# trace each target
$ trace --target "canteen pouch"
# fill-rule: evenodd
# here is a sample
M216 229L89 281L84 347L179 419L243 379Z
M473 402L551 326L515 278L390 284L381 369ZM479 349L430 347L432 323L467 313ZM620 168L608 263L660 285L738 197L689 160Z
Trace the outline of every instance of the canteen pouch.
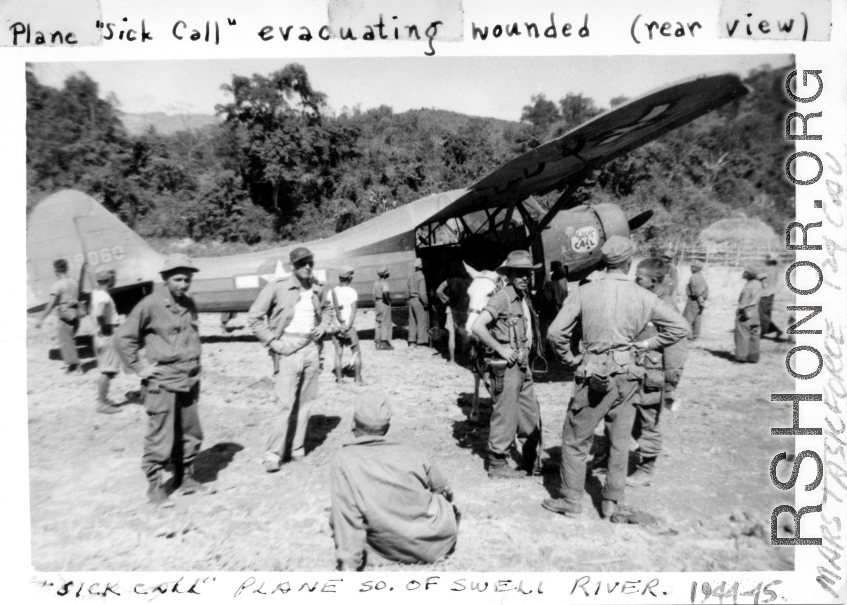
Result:
M663 365L663 356L661 352L657 351L648 351L644 353L643 359L641 364L645 370L644 387L644 391L655 391L659 390L663 387L665 380L665 374Z
M504 376L508 365L506 360L500 359L488 359L487 364L490 370L492 377L492 384L495 395L499 395L503 390L504 382Z
M611 376L608 359L592 361L586 365L586 373L589 383L589 389L599 394L607 394L611 389Z

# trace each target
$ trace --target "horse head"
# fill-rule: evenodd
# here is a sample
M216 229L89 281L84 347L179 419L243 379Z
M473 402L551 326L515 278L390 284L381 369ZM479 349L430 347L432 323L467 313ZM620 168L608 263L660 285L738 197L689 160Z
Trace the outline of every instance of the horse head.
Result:
M469 306L468 318L464 328L471 334L471 328L476 319L479 315L490 297L501 285L501 276L495 272L488 270L478 271L464 262L466 270L473 280L468 288Z

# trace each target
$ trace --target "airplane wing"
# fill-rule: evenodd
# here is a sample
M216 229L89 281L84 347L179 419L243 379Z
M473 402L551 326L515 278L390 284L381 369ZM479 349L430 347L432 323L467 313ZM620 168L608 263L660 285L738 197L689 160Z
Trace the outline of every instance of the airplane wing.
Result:
M565 188L570 182L575 182L584 169L594 169L670 131L746 94L748 89L735 74L725 74L689 80L654 91L609 110L563 135L509 161L472 185L466 193L431 217L432 222L460 216L483 209L491 210L524 200L532 195L542 195Z

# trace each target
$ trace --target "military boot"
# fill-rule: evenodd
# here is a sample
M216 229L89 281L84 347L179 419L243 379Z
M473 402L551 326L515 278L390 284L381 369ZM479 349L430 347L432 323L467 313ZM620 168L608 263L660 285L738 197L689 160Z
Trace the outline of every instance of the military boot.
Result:
M653 477L656 458L655 456L653 457L646 457L642 458L641 462L636 469L634 473L627 478L626 482L627 486L640 487L649 486Z
M384 349L387 350L394 350L394 348L392 344L388 341L383 341Z
M149 503L158 506L160 506L166 503L168 499L168 495L161 478L161 471L148 478L149 486L148 485L147 498Z
M576 502L563 498L547 498L542 503L542 507L549 511L567 516L568 517L579 517L582 513L582 505L580 502Z
M488 475L490 479L516 479L528 477L525 471L513 468L508 465L505 459L501 458L491 458L489 461Z
M617 509L617 502L612 500L603 500L601 503L601 513L603 517L609 519L616 513Z
M194 476L194 472L193 465L189 465L184 468L183 474L179 491L181 495L188 495L197 493L202 495L210 493L210 490L208 486L198 481Z

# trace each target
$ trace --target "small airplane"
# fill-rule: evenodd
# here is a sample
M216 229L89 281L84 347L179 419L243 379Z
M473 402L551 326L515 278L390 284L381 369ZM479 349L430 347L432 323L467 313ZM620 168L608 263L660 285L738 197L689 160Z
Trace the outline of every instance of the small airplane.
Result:
M194 259L199 270L192 284L192 294L200 312L246 312L265 284L289 274L288 253L297 245L306 245L315 255L316 266L330 282L337 281L337 266L345 264L355 268L354 284L362 306L373 305L372 285L381 266L389 268L393 303L400 304L406 301L406 283L416 257L422 260L427 283L433 288L448 276L451 263L461 260L480 270L496 268L512 249L530 249L536 263L543 263L536 278L540 280L551 261L562 261L572 281L598 268L602 244L612 235L628 236L653 216L650 209L628 220L619 206L609 203L576 206L572 196L587 177L600 166L747 93L748 89L734 73L691 79L657 90L613 108L565 134L515 158L466 188L430 195L324 239L257 252L220 257ZM164 258L88 194L66 189L46 197L34 209L29 219L27 241L28 311L43 309L55 278L51 263L60 257L68 260L71 275L80 276L81 291L90 293L95 287L93 276L101 267L117 271L117 286L111 291L119 311L124 313L161 281L158 274ZM534 197L561 191L556 201L545 211Z

